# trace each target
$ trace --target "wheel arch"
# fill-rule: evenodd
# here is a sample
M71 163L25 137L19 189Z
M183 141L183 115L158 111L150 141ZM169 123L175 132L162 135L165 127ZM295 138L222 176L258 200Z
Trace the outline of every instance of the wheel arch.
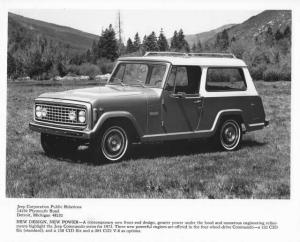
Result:
M220 126L224 121L229 119L233 119L239 122L240 125L242 125L242 132L246 131L247 130L243 130L243 126L245 127L245 120L242 110L230 110L226 111L221 112L217 120L216 124L214 128L213 133L214 135L217 132L220 127Z
M133 132L133 138L135 141L140 139L140 138L143 134L143 133L139 125L134 117L131 113L124 111L113 111L111 112L107 112L101 115L94 127L94 132L97 133L101 130L101 128L110 123L118 122L122 123L122 125L126 126L129 130Z

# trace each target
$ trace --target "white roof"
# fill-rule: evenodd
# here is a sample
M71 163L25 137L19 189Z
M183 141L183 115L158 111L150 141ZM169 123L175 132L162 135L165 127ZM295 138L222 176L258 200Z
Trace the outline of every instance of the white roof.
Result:
M217 66L228 67L235 66L242 67L246 66L245 62L243 60L235 58L217 57L205 57L185 56L145 56L141 57L124 57L117 59L120 61L149 61L164 62L168 62L172 64L173 65L184 65L203 66Z

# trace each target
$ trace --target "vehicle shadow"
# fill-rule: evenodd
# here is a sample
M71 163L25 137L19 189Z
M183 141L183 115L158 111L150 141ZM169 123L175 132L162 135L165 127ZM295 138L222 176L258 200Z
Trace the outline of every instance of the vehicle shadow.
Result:
M267 142L259 142L255 140L243 140L241 144L242 149L244 147L257 147L267 145Z
M198 140L186 141L188 140L180 141L173 141L165 142L154 144L143 144L134 146L133 145L131 155L128 157L133 159L146 158L171 157L182 155L191 155L198 154L219 152L220 150L216 145L209 140ZM244 140L241 145L241 149L247 147L264 146L266 143L259 142L254 140Z
M172 141L156 143L148 144L133 144L130 153L126 159L127 160L134 159L150 159L162 157L171 157L189 155L208 153L212 153L220 151L215 145L207 140L195 140L189 141L185 140L183 141ZM51 157L60 161L73 163L90 165L94 166L112 164L108 163L96 164L91 161L89 156L89 152L87 147L81 147L74 152L70 153L66 153L58 155ZM260 142L253 140L244 140L241 145L241 149L248 147L256 147L263 146L267 144L266 142Z
M151 144L147 144L133 145L131 154L130 154L129 158L135 159L142 158L149 158L168 157L172 157L182 155L189 155L205 153L210 153L218 150L214 147L212 143L208 141L202 140L195 140L191 141L183 140L178 141L171 141Z

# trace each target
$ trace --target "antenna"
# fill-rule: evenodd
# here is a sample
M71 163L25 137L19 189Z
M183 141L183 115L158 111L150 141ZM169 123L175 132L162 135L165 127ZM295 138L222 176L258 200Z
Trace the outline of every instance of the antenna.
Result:
M118 14L118 29L119 43L122 43L122 30L121 23L122 25L121 20L121 14L119 9Z

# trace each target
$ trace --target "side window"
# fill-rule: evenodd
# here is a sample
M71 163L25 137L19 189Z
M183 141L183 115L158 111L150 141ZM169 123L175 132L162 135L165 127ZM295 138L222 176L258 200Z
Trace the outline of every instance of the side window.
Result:
M153 65L152 67L151 76L149 82L146 84L152 86L161 87L162 82L166 69L166 65Z
M247 88L242 68L209 68L207 72L206 83L206 90L211 92L218 91L245 91Z
M189 85L188 74L187 76L187 71L186 67L177 67L177 69L175 81L175 93L182 92L187 93L187 89Z
M173 91L174 89L175 84L176 72L176 67L172 67L171 71L167 79L166 83L165 90L169 91Z
M176 93L181 92L188 94L197 94L199 93L199 89L201 76L201 68L198 66L175 66L177 67L172 67L172 69L167 80L166 86L166 90L172 90ZM175 85L175 89L174 90L174 85Z

